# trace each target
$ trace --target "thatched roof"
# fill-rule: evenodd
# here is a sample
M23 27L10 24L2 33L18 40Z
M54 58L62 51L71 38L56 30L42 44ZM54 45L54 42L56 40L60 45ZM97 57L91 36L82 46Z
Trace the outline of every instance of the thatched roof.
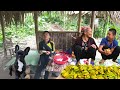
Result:
M120 11L96 11L96 13L95 13L97 17L108 18L106 17L110 16L110 18L113 22L118 23L120 24ZM74 15L79 14L79 11L68 11L68 15ZM82 11L82 15L89 14L91 14L91 11Z
M99 16L100 15L105 17L103 18L105 18L109 16L112 21L118 24L120 24L120 11L98 11Z
M14 22L17 26L18 23L22 24L24 21L24 17L25 19L24 15L25 17L26 13L31 13L38 12L40 11L0 11L0 20L3 20L1 18L5 19L4 20L5 25L8 25L12 23L10 22Z
M34 11L0 11L0 16L0 20L3 20L1 18L3 18L5 22L5 25L11 24L11 22L15 22L16 26L18 22L23 23L24 22L24 18L26 17L24 17L26 13L34 13ZM106 17L110 16L111 20L112 20L117 23L120 23L120 11L96 11L96 14L97 16L106 18ZM70 14L77 14L80 12L78 11L67 11L69 15ZM90 13L92 11L82 11L82 13L83 15L87 13ZM42 11L35 11L38 12L44 12ZM50 12L49 10L48 12ZM61 12L63 12L62 10Z

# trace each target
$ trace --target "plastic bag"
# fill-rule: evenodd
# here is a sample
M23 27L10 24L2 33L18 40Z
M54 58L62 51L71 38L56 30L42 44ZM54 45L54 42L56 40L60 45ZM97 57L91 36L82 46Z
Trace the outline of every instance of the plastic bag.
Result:
M118 66L120 65L116 63L111 60L107 60L104 62L104 66L112 66L113 65Z
M69 65L76 65L77 64L77 60L76 59L72 59L70 63L69 61Z

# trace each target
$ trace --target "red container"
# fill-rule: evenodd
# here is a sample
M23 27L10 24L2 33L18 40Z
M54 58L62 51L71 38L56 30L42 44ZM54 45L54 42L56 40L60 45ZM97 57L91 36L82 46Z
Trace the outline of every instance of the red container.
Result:
M73 56L67 53L62 51L63 52L59 52L59 54L69 56L67 57L71 57Z
M64 65L66 62L67 64L67 62L69 58L66 54L58 54L60 55L55 55L53 58L54 63L61 65Z

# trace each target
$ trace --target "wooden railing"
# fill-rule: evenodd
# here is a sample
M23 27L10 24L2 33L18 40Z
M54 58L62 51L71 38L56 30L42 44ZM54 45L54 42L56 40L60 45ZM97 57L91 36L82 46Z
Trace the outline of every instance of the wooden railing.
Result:
M52 41L54 41L56 48L57 49L61 49L66 50L71 47L74 43L74 41L72 37L72 36L77 37L78 36L78 32L76 32L68 31L70 32L66 31L62 31L64 32L58 31L55 32L54 30L53 32L51 31L50 33ZM42 39L43 32L41 31L39 31L38 34L38 39L37 44L39 44L39 43Z

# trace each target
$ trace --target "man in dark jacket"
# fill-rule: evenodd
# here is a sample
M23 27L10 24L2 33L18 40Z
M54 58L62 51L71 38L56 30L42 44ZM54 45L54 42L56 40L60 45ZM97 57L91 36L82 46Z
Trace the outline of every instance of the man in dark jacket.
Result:
M35 74L34 79L38 79L42 76L41 75L42 70L44 70L48 64L50 60L51 55L55 50L55 46L54 42L50 40L50 33L47 31L46 30L43 34L43 42L42 40L39 44L39 48L40 58L38 64L39 65L37 69ZM45 71L44 79L48 79L49 75L49 71Z

